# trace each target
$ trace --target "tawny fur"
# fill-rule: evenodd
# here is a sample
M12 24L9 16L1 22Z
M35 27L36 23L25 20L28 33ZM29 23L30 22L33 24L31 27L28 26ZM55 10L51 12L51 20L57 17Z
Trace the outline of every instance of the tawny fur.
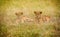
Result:
M19 23L31 22L33 21L33 19L23 15L23 12L17 12L19 13L15 13L17 17L16 22L18 23L21 22Z
M36 23L37 21L38 23L41 22L49 22L50 20L50 16L42 15L42 12L38 11L34 11Z

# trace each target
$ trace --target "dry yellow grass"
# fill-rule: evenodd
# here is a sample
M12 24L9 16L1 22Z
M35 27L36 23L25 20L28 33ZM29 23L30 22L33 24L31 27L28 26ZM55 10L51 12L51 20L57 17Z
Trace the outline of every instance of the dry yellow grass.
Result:
M58 30L59 32L60 30L60 26L59 28L60 22L59 23L60 18L58 21L58 18L60 15L59 11L60 13L59 9L60 11L60 3L59 5L60 1L56 0L0 0L0 17L1 15L0 20L0 37L60 37ZM43 15L47 15L52 17L51 21L52 20L51 22L42 23L38 24L33 22L31 23L22 23L16 24L15 21L16 16L15 13L17 11L21 11L25 14L23 15L30 16L28 17L34 18L34 13L32 12L37 11L42 11L43 13ZM58 35L55 35L56 34Z

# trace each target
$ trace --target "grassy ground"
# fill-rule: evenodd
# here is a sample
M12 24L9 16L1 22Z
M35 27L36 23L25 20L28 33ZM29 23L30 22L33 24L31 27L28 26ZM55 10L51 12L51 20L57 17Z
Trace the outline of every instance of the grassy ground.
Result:
M60 35L60 32L57 31L60 31L60 26L59 28L60 24L60 21L59 23L60 17L60 10L59 12L60 8L60 1L58 0L0 0L0 37L60 37L59 33ZM25 13L23 14L32 18L33 16L34 18L34 13L32 12L37 11L42 11L43 13L43 15L47 15L52 17L52 19L55 19L53 22L43 23L38 24L31 22L33 23L21 23L17 24L13 22L10 21L14 21L15 17L16 19L15 12L17 11L21 11ZM7 20L4 18L11 19L9 21L5 21ZM56 19L55 18L56 16ZM58 19L58 17L59 17L59 18ZM9 24L6 24L7 23ZM14 24L15 24L15 25L14 26Z

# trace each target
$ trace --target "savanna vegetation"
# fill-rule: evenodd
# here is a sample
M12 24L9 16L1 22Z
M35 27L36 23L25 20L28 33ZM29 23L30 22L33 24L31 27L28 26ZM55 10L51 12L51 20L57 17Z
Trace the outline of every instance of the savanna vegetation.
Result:
M0 37L60 37L60 0L0 0ZM50 16L51 17L50 22L41 22L38 24L39 23L29 22L25 22L23 23L19 22L18 25L15 21L17 17L15 14L17 12L22 12L25 14L23 15L31 18L34 18L35 17L34 12L35 11L42 11L42 15ZM19 14L19 16L20 16L20 15ZM35 22L36 22L36 21L35 20Z

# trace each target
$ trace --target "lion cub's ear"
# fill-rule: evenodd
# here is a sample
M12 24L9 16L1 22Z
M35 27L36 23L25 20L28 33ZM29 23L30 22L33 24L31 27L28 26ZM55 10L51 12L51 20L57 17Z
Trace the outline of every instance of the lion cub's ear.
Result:
M34 14L37 14L36 10L35 12L34 10Z
M19 16L23 15L23 12L16 12L15 15Z
M21 15L23 15L23 12L21 12Z
M42 14L42 12L39 13Z
M18 15L18 13L15 13L15 15Z

